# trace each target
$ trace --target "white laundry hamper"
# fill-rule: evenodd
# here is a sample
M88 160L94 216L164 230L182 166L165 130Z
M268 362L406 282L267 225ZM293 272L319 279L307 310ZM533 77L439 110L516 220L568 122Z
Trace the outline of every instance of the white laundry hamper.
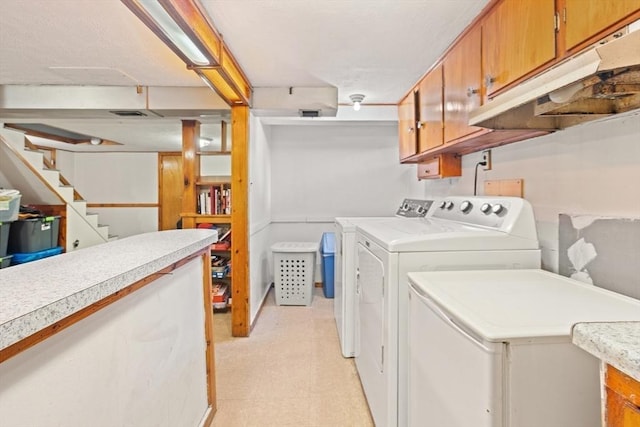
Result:
M320 244L313 242L280 242L272 245L275 293L276 303L279 305L304 305L308 306L312 303L314 280L315 258Z

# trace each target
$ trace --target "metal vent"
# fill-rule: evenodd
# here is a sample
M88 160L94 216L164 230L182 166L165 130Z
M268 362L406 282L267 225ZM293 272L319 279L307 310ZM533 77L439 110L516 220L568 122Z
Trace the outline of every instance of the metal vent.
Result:
M301 117L319 117L320 115L320 110L299 110L299 113Z
M123 117L140 117L147 116L147 114L140 112L142 111L134 110L117 110L113 111L110 111L110 113Z

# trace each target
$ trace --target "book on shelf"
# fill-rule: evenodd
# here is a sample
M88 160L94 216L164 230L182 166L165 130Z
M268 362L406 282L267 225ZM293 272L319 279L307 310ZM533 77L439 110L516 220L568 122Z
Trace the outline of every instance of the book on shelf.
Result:
M197 209L197 213L207 215L229 215L231 212L231 188L225 188L225 185L212 185L210 186L201 188L198 194Z

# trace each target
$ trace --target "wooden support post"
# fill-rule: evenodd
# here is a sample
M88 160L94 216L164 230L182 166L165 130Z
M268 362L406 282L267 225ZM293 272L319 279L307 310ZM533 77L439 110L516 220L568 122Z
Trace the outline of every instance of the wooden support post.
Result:
M232 233L232 243L231 262L233 271L232 298L232 335L240 337L249 336L250 328L250 316L249 305L250 289L248 272L249 268L248 210L248 154L249 132L249 108L245 106L232 106L231 112L232 127L231 131L232 137L231 172L232 204L231 223Z
M200 174L200 162L197 153L199 145L200 131L200 123L195 120L182 120L182 151L183 173L183 190L182 213L191 215L183 217L182 228L195 228L195 218L197 203L196 186L195 184Z

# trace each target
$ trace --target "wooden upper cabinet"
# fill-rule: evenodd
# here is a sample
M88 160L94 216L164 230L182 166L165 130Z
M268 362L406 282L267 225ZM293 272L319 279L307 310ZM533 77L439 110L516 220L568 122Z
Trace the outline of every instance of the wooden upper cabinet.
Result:
M418 152L422 152L439 146L444 143L443 120L443 68L441 63L434 68L423 78L419 84L419 106L418 135L419 139L418 148Z
M398 110L399 120L398 124L399 140L399 152L401 161L417 153L417 140L416 117L416 101L417 93L413 90L398 104Z
M492 97L496 92L556 58L555 42L555 0L503 0L487 15L482 25L482 64L487 97ZM608 2L610 0L593 0Z
M585 42L591 42L594 36L605 37L607 30L614 31L624 24L619 25L623 20L636 12L640 12L640 0L565 0L565 7L561 14L563 18L562 20L566 27L565 29L566 51L570 51Z
M444 142L450 142L482 130L482 128L468 125L469 113L481 105L482 94L481 49L481 27L475 26L449 51L444 60Z

